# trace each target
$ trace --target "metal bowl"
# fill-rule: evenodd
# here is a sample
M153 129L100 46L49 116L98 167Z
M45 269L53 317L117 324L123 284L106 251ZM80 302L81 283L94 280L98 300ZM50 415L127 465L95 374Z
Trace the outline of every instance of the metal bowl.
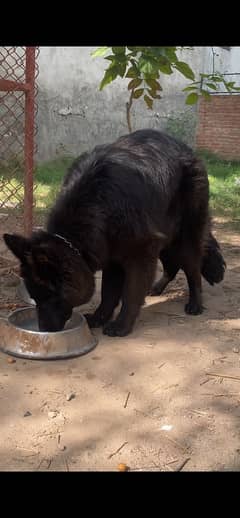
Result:
M85 354L94 348L97 344L97 340L92 334L84 316L74 310L72 316L66 324L64 330L57 332L40 332L38 329L38 324L36 308L30 307L25 307L12 312L7 318L0 318L0 349L5 353L15 356L31 359L46 360L70 358Z

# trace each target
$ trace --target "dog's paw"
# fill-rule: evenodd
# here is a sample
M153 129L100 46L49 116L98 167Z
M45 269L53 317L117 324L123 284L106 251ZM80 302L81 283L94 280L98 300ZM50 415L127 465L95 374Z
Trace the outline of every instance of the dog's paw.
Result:
M197 315L202 314L204 309L203 305L200 304L196 302L190 302L185 305L185 310L186 314L193 315Z
M116 321L111 321L106 324L103 329L103 334L105 334L109 336L118 336L120 337L128 335L131 331L131 329L127 328L122 324Z
M84 316L86 319L89 327L92 328L97 328L102 326L104 322L102 320L99 316L94 315L96 314L91 314L87 313L89 314L84 314Z

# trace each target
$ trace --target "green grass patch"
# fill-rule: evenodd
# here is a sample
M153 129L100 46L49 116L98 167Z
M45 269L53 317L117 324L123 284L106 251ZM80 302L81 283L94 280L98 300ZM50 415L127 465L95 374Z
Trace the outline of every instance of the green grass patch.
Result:
M64 176L70 164L72 163L73 159L68 157L63 157L53 161L40 164L37 166L35 176L35 192L34 194L35 198L36 208L42 209L51 207L53 204L57 194L59 191Z
M227 217L240 222L240 161L228 161L219 159L218 157L207 152L201 152L200 155L206 164L209 177L210 189L210 204L213 214Z

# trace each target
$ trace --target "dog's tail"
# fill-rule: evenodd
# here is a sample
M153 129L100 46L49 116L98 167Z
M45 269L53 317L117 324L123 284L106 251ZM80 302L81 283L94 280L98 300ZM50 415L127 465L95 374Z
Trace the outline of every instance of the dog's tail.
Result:
M222 255L219 243L217 241L214 237L210 231L209 236L205 248L205 252L203 258L202 268L201 272L203 276L207 281L211 285L221 282L223 280L226 267L226 264Z

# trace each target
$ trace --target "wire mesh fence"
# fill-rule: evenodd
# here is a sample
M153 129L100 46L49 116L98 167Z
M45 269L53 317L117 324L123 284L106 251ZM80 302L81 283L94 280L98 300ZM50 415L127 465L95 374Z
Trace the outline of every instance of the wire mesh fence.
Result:
M21 208L24 212L24 229L26 234L31 233L32 223L33 201L33 185L34 155L36 151L36 138L37 128L36 124L37 100L37 88L36 79L38 75L38 68L37 59L40 50L36 47L0 47L0 209L6 209Z

